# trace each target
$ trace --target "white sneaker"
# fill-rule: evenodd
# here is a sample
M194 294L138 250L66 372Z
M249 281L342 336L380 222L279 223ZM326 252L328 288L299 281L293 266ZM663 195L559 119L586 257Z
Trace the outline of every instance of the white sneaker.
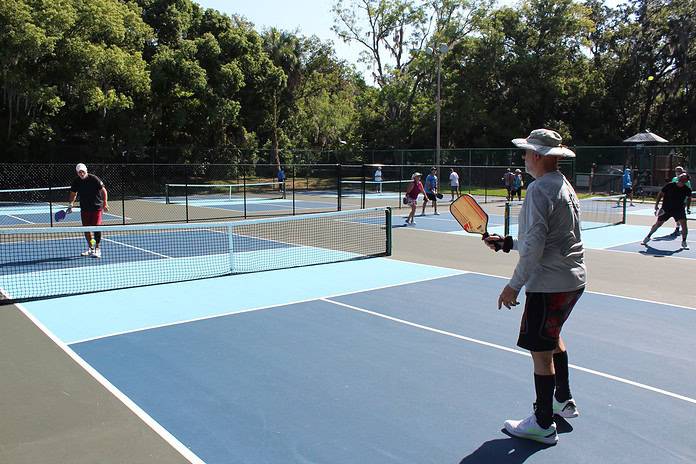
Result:
M575 401L571 398L563 402L558 402L554 396L553 403L553 413L560 416L564 418L574 418L579 416L579 412L576 405Z
M91 256L94 258L101 258L102 256L102 254L100 248L96 248Z
M415 226L416 223L414 221L410 221L412 222L408 223L409 226Z
M89 249L81 253L81 256L85 256L85 257L89 256L93 256L91 255L95 252L90 248Z
M652 238L646 237L645 237L641 243L641 245L646 246L651 239Z
M437 212L434 212L434 215L441 215Z
M683 240L681 244L681 248L685 250L688 250L689 248L688 244L686 240Z
M557 431L555 422L552 422L550 426L545 429L539 426L536 419L534 414L521 421L513 420L506 420L503 427L512 435L518 437L532 440L546 444L555 445L558 441Z

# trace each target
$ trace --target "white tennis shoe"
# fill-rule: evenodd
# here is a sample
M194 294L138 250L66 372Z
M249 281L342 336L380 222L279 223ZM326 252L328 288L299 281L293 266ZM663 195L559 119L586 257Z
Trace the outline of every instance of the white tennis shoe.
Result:
M555 445L558 441L557 431L555 422L552 422L548 428L543 428L538 425L535 414L533 414L522 421L514 420L506 420L503 427L512 435L517 437L531 440L546 444Z
M579 412L575 402L572 398L562 402L557 401L554 396L553 403L553 413L560 416L564 418L574 418L579 416Z
M81 256L85 256L85 257L89 256L93 256L91 255L95 252L90 248L89 249L81 253Z
M94 258L101 258L102 256L101 250L100 248L96 248L91 256Z
M689 250L689 248L688 244L686 240L683 240L681 244L681 248L685 250Z

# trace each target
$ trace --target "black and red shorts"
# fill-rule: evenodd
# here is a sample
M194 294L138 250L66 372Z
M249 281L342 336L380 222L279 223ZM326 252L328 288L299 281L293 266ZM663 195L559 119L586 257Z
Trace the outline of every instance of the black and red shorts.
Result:
M81 210L81 220L83 226L96 226L102 224L102 210L92 211Z
M532 351L551 351L557 348L562 327L585 289L581 289L567 292L549 293L539 293L527 292L524 312L522 318L517 346Z

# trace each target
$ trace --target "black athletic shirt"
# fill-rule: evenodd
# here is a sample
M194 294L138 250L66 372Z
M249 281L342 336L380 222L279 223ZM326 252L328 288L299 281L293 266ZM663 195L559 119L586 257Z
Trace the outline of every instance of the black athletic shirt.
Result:
M96 176L89 173L83 181L79 176L74 179L70 188L71 192L76 192L79 194L80 208L85 211L98 211L102 209L103 204L103 200L100 192L104 185L102 181Z
M666 211L678 211L683 210L687 198L691 196L692 190L684 184L681 188L675 183L672 182L667 184L661 189L664 196L662 208Z

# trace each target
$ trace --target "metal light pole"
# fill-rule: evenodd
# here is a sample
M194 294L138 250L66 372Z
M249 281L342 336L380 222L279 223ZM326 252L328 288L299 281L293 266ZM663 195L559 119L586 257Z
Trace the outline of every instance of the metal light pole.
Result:
M440 130L441 122L441 65L442 55L447 52L449 48L447 44L440 43L436 51L430 47L426 48L426 53L430 55L436 55L437 59L437 80L436 103L436 151L435 164L439 169L441 158L441 142Z

